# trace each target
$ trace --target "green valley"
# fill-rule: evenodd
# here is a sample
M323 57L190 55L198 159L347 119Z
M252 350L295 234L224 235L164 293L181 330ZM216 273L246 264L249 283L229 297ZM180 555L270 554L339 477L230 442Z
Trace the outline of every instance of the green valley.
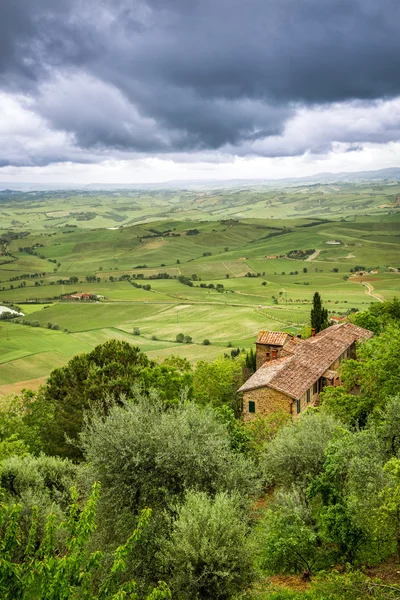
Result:
M331 315L340 315L367 308L371 302L392 298L400 288L400 211L396 206L400 185L362 185L340 184L278 189L203 190L92 192L84 195L72 192L2 193L0 197L0 306L17 305L25 316L0 323L0 393L8 393L26 381L35 387L52 369L65 363L69 358L113 337L134 343L156 360L172 353L195 361L215 358L231 347L250 348L259 329L299 331L308 323L312 294L319 290ZM192 337L190 345L175 341L179 333ZM89 294L97 302L78 299L80 294ZM124 218L113 222L118 211Z

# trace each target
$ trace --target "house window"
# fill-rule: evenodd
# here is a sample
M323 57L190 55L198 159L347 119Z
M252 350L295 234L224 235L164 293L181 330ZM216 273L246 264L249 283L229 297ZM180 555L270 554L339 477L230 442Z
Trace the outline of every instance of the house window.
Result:
M248 406L249 413L255 413L256 411L255 406L255 402L253 401L249 401L249 408Z
M317 394L318 390L318 381L314 383L313 386L313 393L314 395Z
M306 395L307 403L310 402L310 398L311 394L310 393L310 389L308 389Z
M297 401L297 414L301 412L301 402L299 398Z

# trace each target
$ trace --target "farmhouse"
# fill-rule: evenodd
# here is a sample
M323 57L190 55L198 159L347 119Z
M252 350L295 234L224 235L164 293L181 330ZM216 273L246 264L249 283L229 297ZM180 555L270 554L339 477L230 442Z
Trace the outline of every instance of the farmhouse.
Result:
M337 323L304 341L287 333L279 332L261 331L256 341L256 371L239 390L243 395L243 414L246 421L251 420L257 413L265 416L277 410L283 410L295 417L310 406L317 406L319 402L319 394L326 385L340 385L340 376L337 370L343 358L356 358L356 342L371 338L374 333L349 323Z
M74 293L69 295L63 296L62 300L89 301L93 301L97 300L104 299L104 295L93 294L95 293L80 292L82 293Z

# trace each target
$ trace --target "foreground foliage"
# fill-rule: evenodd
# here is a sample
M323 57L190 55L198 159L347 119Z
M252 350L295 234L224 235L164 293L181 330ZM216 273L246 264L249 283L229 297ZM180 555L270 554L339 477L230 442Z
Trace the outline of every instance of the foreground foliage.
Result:
M218 493L213 500L205 494L192 492L187 495L184 503L180 508L174 524L170 540L163 547L163 557L170 575L169 579L174 597L183 600L207 600L213 598L227 600L243 589L252 581L254 550L248 535L248 528L243 515L240 499L237 495L230 496L225 493Z
M372 579L366 576L362 572L356 571L347 573L333 572L329 574L324 574L317 578L308 586L305 585L303 590L290 589L290 587L274 585L267 585L267 589L258 593L250 593L245 600L364 600L368 599L381 600L397 600L400 593L400 586L396 584L392 584L376 579Z
M77 491L72 489L72 499L67 520L58 526L65 531L62 550L56 542L57 527L54 514L50 514L47 519L43 538L38 546L38 511L33 509L28 538L25 545L21 546L21 505L8 506L0 505L0 587L1 597L5 600L99 600L115 600L129 597L136 598L136 583L132 580L122 582L122 576L126 570L126 559L148 523L151 513L150 509L143 511L135 530L124 544L116 549L111 567L107 573L102 575L101 585L95 586L95 576L102 566L103 553L99 551L92 553L88 551L88 544L95 527L96 506L100 491L100 484L95 484L86 505L80 510ZM161 584L147 596L147 600L158 600L170 598L171 594L165 584Z

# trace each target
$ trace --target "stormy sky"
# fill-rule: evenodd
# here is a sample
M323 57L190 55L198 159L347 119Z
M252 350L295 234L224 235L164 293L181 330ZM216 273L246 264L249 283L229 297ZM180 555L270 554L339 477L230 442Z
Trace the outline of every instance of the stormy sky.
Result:
M399 166L400 136L400 2L393 0L0 0L0 181L125 182L249 177L266 178L305 175L323 171L347 171Z

